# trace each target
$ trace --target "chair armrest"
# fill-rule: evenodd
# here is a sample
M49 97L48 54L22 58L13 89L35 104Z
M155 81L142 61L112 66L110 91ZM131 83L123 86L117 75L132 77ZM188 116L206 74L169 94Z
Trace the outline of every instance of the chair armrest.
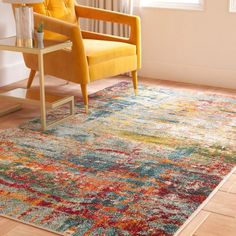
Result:
M51 31L59 34L64 35L70 38L72 37L72 32L78 28L78 25L66 22L62 20L51 17L50 17L37 13L34 12L34 21L35 25L39 25L38 24L43 22L45 30Z
M93 19L107 21L116 23L125 24L132 26L135 22L137 18L137 16L133 16L126 14L112 11L103 9L85 6L79 5L75 5L75 9L77 17Z
M66 22L62 20L36 13L34 13L34 21L36 25L42 22L43 22L45 30L49 31L66 36L72 41L72 47L71 54L73 59L73 63L79 62L81 66L74 67L75 72L73 73L77 74L81 74L81 83L87 83L89 80L89 75L88 64L84 47L83 40L80 28L78 24L74 24Z
M83 6L76 5L75 8L76 14L78 18L86 18L90 19L101 20L116 23L125 24L130 26L131 28L130 43L135 44L136 44L136 40L135 39L140 32L140 20L138 16L132 16L127 14L115 12L107 10Z
M105 36L104 34L100 34L85 32L83 32L83 36L90 38L94 38L104 40L111 40L130 43L136 45L137 49L138 63L138 68L142 67L141 66L141 27L140 18L137 16L132 16L127 14L110 11L102 9L95 8L84 6L79 5L75 5L75 11L78 18L85 18L99 20L111 22L116 23L129 25L131 30L130 33L130 37L126 42L125 38L121 39L120 37L110 36Z

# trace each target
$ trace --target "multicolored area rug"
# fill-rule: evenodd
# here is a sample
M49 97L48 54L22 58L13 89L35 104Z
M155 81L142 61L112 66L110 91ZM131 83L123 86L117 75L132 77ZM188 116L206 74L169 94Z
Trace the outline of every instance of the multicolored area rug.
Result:
M85 115L82 108L77 107L78 113L76 117L57 127L44 133L32 130L38 125L38 120L28 123L24 128L4 130L0 131L0 213L27 223L33 224L68 235L156 235L173 235L176 231L209 195L234 166L236 162L236 99L232 97L226 97L198 92L145 86L141 86L137 97L133 96L132 86L126 81L90 96L90 115Z

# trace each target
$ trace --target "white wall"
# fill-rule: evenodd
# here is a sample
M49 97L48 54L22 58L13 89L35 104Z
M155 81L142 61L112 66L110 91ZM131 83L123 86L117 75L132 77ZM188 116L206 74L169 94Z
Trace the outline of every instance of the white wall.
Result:
M28 73L28 71L25 66L23 61L22 56L20 53L16 53L3 51L0 51L0 86L1 86L12 83L19 80L25 79ZM7 37L15 35L15 24L13 15L12 10L10 4L2 3L2 0L0 0L0 38Z
M143 66L140 75L146 77L185 82L231 88L236 88L236 13L229 13L228 8L229 0L205 0L205 11L199 11L181 10L153 8L142 8L140 12L142 20L143 63Z

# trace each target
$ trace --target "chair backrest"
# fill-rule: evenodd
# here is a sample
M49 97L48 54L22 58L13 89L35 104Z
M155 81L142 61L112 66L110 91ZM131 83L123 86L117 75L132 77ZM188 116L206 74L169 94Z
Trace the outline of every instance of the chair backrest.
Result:
M72 23L76 23L77 21L76 15L75 12L75 4L74 0L44 0L44 2L36 4L32 4L34 11L41 14L52 17L56 18Z

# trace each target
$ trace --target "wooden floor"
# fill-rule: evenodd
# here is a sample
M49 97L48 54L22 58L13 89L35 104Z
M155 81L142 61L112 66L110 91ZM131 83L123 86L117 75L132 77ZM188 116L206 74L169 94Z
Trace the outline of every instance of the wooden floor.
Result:
M225 183L219 188L208 202L199 211L187 224L185 224L181 231L179 231L178 236L236 236L236 171L233 171ZM48 236L59 235L56 234L3 217L0 217L0 236ZM0 118L0 129L13 128L26 121L40 115L39 107L28 105L24 105L22 110ZM146 79L140 79L141 84L142 83L150 84L154 86L173 87L178 89L182 89L200 91L205 91L216 94L231 95L236 96L236 90L223 89L204 86L199 86L187 84L170 82L166 81ZM51 78L47 78L46 85L46 91L58 95L73 95L80 96L80 86L72 83L67 85L66 82L58 79ZM92 83L89 87L89 93L93 93L123 80L128 80L124 77L116 77L118 78L107 79ZM0 88L0 92L9 90L15 88L24 88L26 85L26 81L21 81L8 86ZM12 102L0 100L0 110L3 108L13 104ZM38 89L38 82L36 79L31 89Z

